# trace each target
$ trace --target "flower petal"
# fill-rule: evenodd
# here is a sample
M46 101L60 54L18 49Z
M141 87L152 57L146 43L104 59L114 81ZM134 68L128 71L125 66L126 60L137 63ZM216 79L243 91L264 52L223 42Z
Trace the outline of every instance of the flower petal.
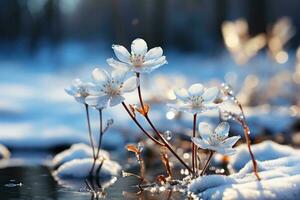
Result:
M232 148L224 148L218 147L220 148L216 148L216 151L221 154L225 155L230 156L234 154L235 154L236 150Z
M125 100L124 97L123 97L119 95L115 95L117 96L113 96L111 97L109 105L112 107L117 105L124 101Z
M74 97L77 102L81 103L85 103L85 98L81 96L77 96L79 97Z
M226 147L230 148L235 145L237 141L242 137L238 136L232 136L234 137L230 137L223 141L222 144L225 148Z
M212 87L207 89L206 89L203 94L202 97L205 103L206 102L213 102L216 98L219 92L219 89L216 87Z
M197 146L202 149L210 149L210 145L205 141L199 138L193 137L191 139L193 143Z
M181 89L176 89L175 88L174 93L177 99L184 101L186 101L189 96L188 91L184 88L179 88Z
M97 82L106 82L109 78L109 73L108 75L107 71L103 70L104 69L95 68L92 73L92 78Z
M129 70L129 68L128 64L123 63L116 60L112 58L110 58L106 60L108 64L109 65L114 68L117 69Z
M87 88L87 90L88 94L94 96L103 96L104 94L102 90L101 92L102 88L102 85L94 85Z
M78 87L84 83L78 78L77 78L73 80L72 83L73 86Z
M200 134L200 135L204 140L209 141L209 139L213 133L214 130L213 129L211 125L205 122L201 122L200 124L199 122L198 130Z
M191 96L201 96L203 94L204 90L204 88L202 84L196 83L198 84L194 84L189 87L188 91Z
M108 105L108 101L109 103L110 96L106 95L102 96L87 96L85 99L85 101L88 105L93 106L99 109L102 108L106 108Z
M215 133L217 134L217 138L220 138L218 139L223 140L228 137L230 127L229 123L225 122L221 122L215 129Z
M136 89L138 85L136 77L131 77L125 81L122 88L121 89L122 93L131 92Z
M119 45L112 45L112 49L113 49L116 56L119 60L123 62L128 63L130 62L130 56L131 56L127 49L123 46Z
M131 54L134 55L139 55L144 56L146 53L148 49L147 44L143 39L138 38L134 40L131 45Z
M77 93L77 91L75 87L74 86L70 86L72 87L65 88L65 92L71 96L75 96Z
M146 71L144 72L150 72L155 69L156 69L165 64L167 64L167 61L165 56L163 56L157 59L149 60L143 63L142 68L144 70Z
M127 70L119 69L115 69L117 70L113 70L112 73L112 77L115 81L115 83L117 83L121 84L124 80L127 73Z
M158 59L159 58L163 55L163 51L161 47L157 47L150 49L145 55L145 59L144 57L145 61L146 61L154 59Z

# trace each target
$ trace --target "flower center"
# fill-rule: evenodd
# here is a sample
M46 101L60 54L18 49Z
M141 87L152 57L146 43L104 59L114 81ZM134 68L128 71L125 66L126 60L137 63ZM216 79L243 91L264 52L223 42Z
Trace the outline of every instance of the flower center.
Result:
M83 96L84 98L88 96L89 94L86 88L84 87L80 87L78 88L78 92L82 98Z
M133 54L130 58L131 63L135 66L133 67L141 67L143 64L145 60L144 61L144 56L142 55L137 54L139 55L137 55Z
M123 83L119 83L119 81L114 81L116 80L112 79L111 80L104 84L103 87L103 93L104 91L107 95L112 96L120 95L121 94L121 90L120 90L122 87Z
M188 99L191 101L192 107L202 107L203 99L201 96L193 96Z

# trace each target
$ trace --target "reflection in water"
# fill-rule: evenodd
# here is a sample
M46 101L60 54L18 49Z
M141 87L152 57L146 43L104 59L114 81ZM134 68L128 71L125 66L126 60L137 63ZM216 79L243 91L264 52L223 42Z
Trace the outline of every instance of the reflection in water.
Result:
M58 179L53 177L49 168L40 166L28 166L26 167L9 167L0 169L0 199L10 200L21 199L39 200L42 199L60 200L69 199L76 200L99 199L145 199L149 200L176 199L184 199L185 195L177 191L172 192L168 188L163 191L151 191L145 188L142 189L137 186L139 184L139 180L134 177L130 177L122 178L124 177L97 180L93 180L93 182L89 182L90 187L96 189L96 192L91 192L84 181L79 179ZM10 183L22 183L22 185L17 187L6 187L5 185Z

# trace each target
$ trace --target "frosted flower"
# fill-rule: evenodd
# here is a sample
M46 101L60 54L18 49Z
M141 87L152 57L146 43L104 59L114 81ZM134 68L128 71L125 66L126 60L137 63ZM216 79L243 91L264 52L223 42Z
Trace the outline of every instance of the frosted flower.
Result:
M163 51L161 47L157 47L153 48L148 51L147 43L142 39L138 38L132 42L131 47L131 53L129 53L127 49L123 46L119 45L112 45L112 49L113 49L115 54L119 61L116 60L112 58L107 59L107 63L112 67L117 69L121 69L129 71L133 71L139 73L148 73L157 68L167 63L166 58L167 57L163 56Z
M192 140L196 146L197 145L200 148L215 151L219 153L227 155L231 155L235 153L235 150L232 148L235 143L240 139L240 136L238 136L228 137L229 133L230 126L227 122L223 122L218 125L213 131L213 129L210 124L203 122L202 121L199 125L199 131L201 138L199 138L193 137Z
M97 108L98 109L105 108L109 106L111 107L119 104L124 100L123 93L131 92L136 89L137 85L136 77L131 77L125 80L126 75L126 71L122 70L114 70L110 75L107 71L97 68L93 70L92 75L94 82L93 86L88 89L89 96L86 97L85 102L89 105Z
M169 107L174 109L176 110L193 113L193 114L200 113L216 108L219 105L214 103L214 101L218 95L220 90L216 87L206 88L204 88L202 84L197 83L190 86L187 91L185 88L178 89L174 91L176 97L177 103L175 104L168 104Z
M88 93L88 89L92 84L88 82L84 82L79 79L74 79L71 86L65 89L66 92L70 95L74 97L77 102L81 103L85 103L85 98L89 95Z

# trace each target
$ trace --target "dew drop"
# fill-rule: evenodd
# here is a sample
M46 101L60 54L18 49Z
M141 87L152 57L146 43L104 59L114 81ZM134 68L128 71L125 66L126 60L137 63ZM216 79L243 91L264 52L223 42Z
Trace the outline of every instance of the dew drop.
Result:
M144 147L144 144L140 142L139 141L137 148L138 146L139 151L143 151Z
M114 121L112 118L110 119L108 119L107 122L107 126L110 127L113 125Z
M172 138L172 132L168 130L164 132L164 136L166 139L166 140L170 141Z

